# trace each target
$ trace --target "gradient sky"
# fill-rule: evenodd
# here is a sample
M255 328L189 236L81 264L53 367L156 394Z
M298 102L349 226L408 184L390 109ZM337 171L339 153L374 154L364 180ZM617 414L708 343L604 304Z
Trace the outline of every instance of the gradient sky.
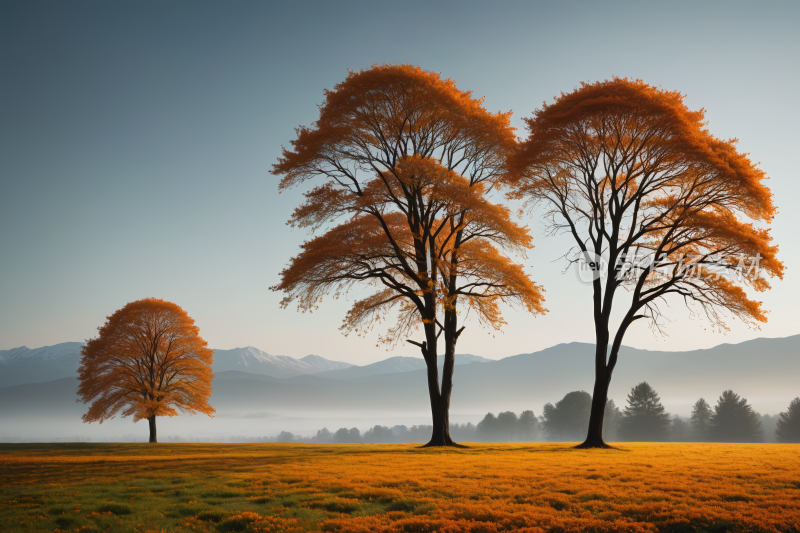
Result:
M313 353L362 365L393 355L419 356L415 347L399 346L389 355L370 338L343 338L338 329L348 301L327 301L318 312L308 315L278 308L279 295L268 290L307 234L284 225L301 192L277 193L277 179L268 172L296 126L314 121L323 92L348 74L376 63L411 63L438 72L485 99L489 111L513 110L516 127L546 100L583 82L625 75L685 94L689 108L706 108L710 131L721 138L739 137L739 147L767 172L780 209L772 230L788 272L762 300L771 312L769 323L757 332L732 319L728 335L715 333L673 301L664 338L636 324L624 343L641 349L686 350L763 336L778 337L800 333L797 321L798 278L794 268L800 258L795 231L800 225L796 155L800 143L798 103L800 3L669 2L501 3L433 2L171 2L2 1L0 10L0 349L90 339L109 314L131 301L152 295L179 303L195 319L210 347L223 349L251 345L271 353L299 357ZM571 243L565 238L544 238L540 221L530 219L536 245L527 262L532 277L546 288L548 315L536 319L509 311L507 328L495 337L469 321L457 351L498 358L572 341L593 342L589 292L558 259Z

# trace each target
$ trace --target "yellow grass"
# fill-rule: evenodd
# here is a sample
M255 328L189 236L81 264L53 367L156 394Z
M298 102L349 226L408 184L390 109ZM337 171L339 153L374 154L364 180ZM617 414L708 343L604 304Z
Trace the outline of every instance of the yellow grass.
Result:
M415 532L576 531L800 531L800 445L623 444L612 450L576 450L567 445L542 444L474 445L467 449L420 449L412 445L168 444L145 445L0 445L0 530L7 531L235 531L411 531Z

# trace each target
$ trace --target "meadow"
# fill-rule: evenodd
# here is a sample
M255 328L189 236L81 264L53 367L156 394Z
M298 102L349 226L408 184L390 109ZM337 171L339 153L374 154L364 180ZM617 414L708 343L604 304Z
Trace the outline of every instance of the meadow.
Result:
M182 532L218 532L241 531L270 533L295 531L416 532L629 532L800 531L800 446L767 444L621 444L610 450L576 450L565 444L475 444L466 449L419 449L416 445L188 444L52 444L0 445L0 531Z

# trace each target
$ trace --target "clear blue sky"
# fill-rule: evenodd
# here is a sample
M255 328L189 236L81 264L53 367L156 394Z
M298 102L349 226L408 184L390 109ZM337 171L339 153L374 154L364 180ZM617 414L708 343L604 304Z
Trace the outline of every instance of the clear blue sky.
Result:
M482 97L490 111L513 110L515 126L546 100L583 82L625 75L686 94L689 107L706 109L711 132L723 138L735 137L769 175L780 209L773 231L788 273L764 299L771 321L757 333L732 320L727 336L707 331L675 301L669 311L668 337L657 337L641 325L627 334L626 344L642 348L684 350L764 336L777 337L800 333L797 317L798 208L798 72L800 3L670 2L501 2L192 2L190 1L66 2L4 1L0 6L0 349L40 346L91 338L107 316L129 301L153 295L179 303L194 317L212 348L252 345L271 353L298 357L313 353L361 364L388 356L372 339L343 338L337 330L348 302L331 300L312 316L279 309L279 296L267 290L307 234L284 226L300 192L279 195L270 168L298 125L313 122L322 93L354 70L385 62L412 63L437 72ZM505 332L494 338L470 322L457 351L497 358L573 341L593 342L588 290L558 260L569 241L543 237L539 221L530 221L537 245L528 262L531 276L546 287L549 315L535 319L511 312ZM392 354L419 355L411 346L401 346Z

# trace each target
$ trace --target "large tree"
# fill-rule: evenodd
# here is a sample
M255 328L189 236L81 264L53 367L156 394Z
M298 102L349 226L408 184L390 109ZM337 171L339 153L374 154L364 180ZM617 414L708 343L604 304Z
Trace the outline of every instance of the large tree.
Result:
M777 212L763 172L735 147L736 140L719 140L707 130L703 111L689 111L680 93L665 91L642 82L616 79L584 85L536 111L527 122L530 135L509 162L508 180L514 187L513 197L525 199L532 208L540 205L552 232L569 234L574 247L564 256L584 267L592 290L592 310L596 344L593 401L586 439L580 447L605 447L602 434L604 410L610 382L624 336L633 323L642 319L658 332L663 327L662 310L670 300L684 301L691 311L710 320L713 326L726 329L725 320L730 314L751 325L767 321L760 302L750 299L745 290L763 291L770 288L767 277L782 277L783 269L766 226ZM616 303L620 322L612 324L612 310ZM619 288L628 289L628 299L619 298Z
M523 254L532 245L527 230L511 221L508 208L490 202L486 195L501 177L505 160L515 141L508 114L486 112L481 101L435 74L407 65L384 65L353 73L325 95L318 119L311 128L299 128L291 150L285 149L272 173L282 176L281 191L313 179L322 181L305 193L305 202L296 209L289 224L314 230L338 222L322 234L304 243L302 252L292 260L273 289L285 292L283 307L295 302L302 311L312 311L327 293L341 294L355 285L374 287L375 292L355 302L343 321L342 332L362 334L390 316L397 320L379 340L392 345L404 338L419 347L425 360L433 423L430 446L455 445L449 434L449 409L456 342L464 328L459 322L459 308L466 307L487 327L497 329L503 325L500 303L516 304L533 314L542 313L542 289L529 279L520 265L508 259L507 251ZM437 366L438 341L443 334L444 362L440 383ZM423 337L420 341L406 338L421 328Z
M627 441L662 442L668 440L670 427L670 417L661 403L658 394L648 383L642 382L631 389L630 393L627 397L627 405L623 411L618 430L620 440Z
M193 414L202 413L211 417L215 411L208 403L211 391L213 352L199 335L199 329L185 311L176 304L156 298L145 298L128 304L107 318L106 324L99 328L99 336L88 341L82 350L79 372L79 401L91 404L87 413L82 416L84 422L103 422L121 412L122 417L133 415L134 422L145 419L149 422L150 442L157 442L156 416L175 416L181 412Z

